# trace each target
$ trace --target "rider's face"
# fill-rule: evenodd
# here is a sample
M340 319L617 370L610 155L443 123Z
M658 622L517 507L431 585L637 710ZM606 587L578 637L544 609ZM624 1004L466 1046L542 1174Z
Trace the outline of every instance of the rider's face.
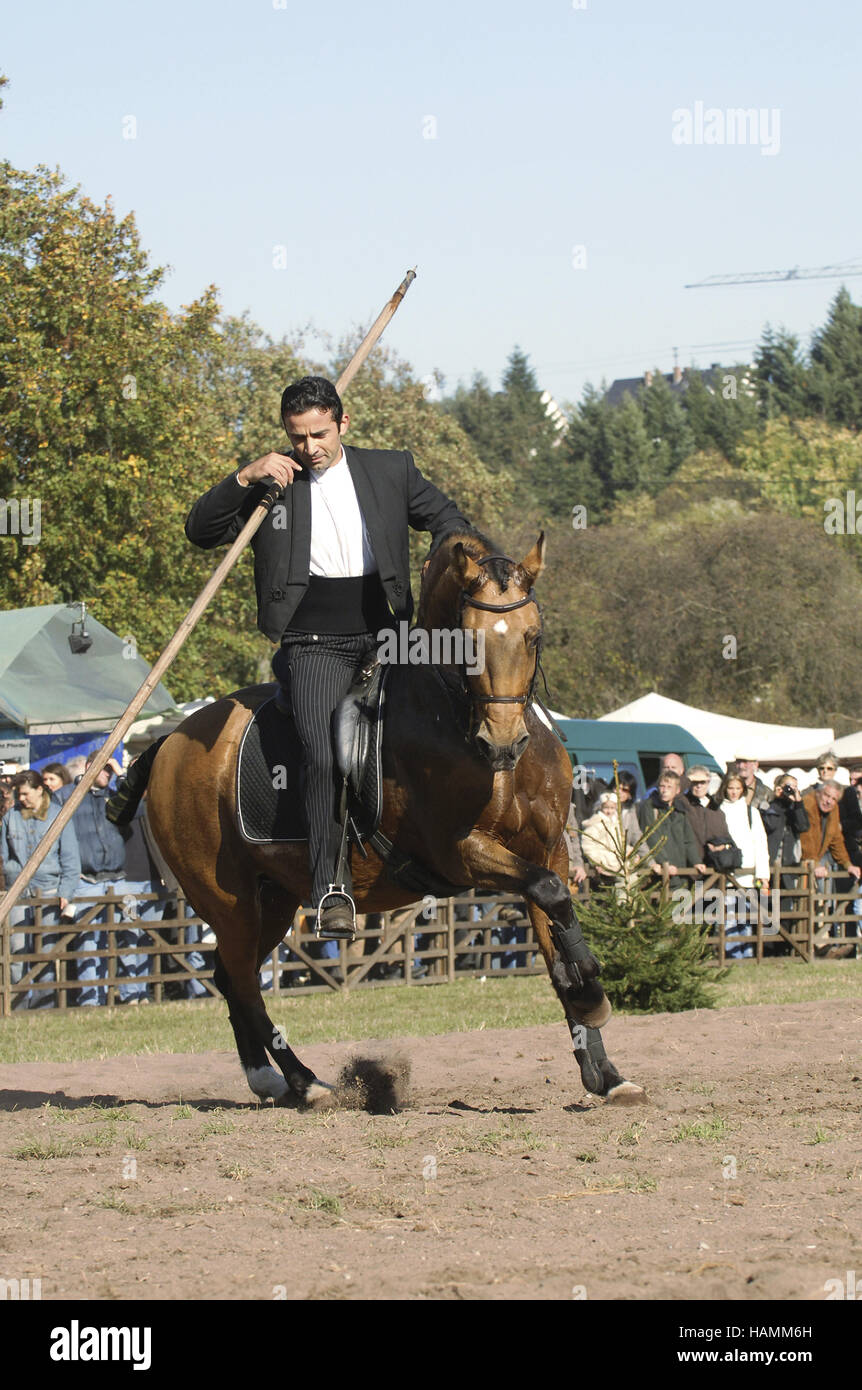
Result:
M336 424L330 410L315 408L300 414L286 416L283 421L297 461L315 473L322 473L340 458L341 451L341 438L349 424L349 416L344 413L340 426Z

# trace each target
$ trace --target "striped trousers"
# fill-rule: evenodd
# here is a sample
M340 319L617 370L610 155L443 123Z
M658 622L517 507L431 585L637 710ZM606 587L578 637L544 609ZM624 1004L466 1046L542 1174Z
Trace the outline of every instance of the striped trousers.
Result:
M352 685L356 672L367 654L378 645L373 633L343 635L287 631L272 662L273 671L282 688L283 697L292 710L296 727L306 755L306 812L309 834L309 855L312 880L311 907L317 907L332 881L341 837L338 813L341 786L334 764L331 722L333 711ZM345 890L352 893L352 881L348 864L345 873Z

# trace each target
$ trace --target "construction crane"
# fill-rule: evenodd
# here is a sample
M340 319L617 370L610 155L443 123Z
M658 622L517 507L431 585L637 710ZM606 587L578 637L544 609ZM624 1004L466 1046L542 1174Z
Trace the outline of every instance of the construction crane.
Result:
M737 284L748 284L808 279L835 278L846 278L862 275L862 262L857 258L842 264L813 268L801 268L797 267L784 271L769 271L711 276L699 282L685 285L685 288L713 287Z

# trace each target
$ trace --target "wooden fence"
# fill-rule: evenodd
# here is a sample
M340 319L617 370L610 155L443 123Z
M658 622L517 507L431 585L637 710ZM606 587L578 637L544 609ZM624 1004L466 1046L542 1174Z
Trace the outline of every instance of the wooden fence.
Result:
M463 977L544 973L545 968L522 900L515 895L481 896L471 895L437 900L429 920L420 901L406 909L360 918L361 927L354 944L338 943L338 956L325 960L313 931L313 914L299 913L281 946L262 965L263 988L284 991L338 990L398 983L406 986L443 984ZM121 894L76 898L77 920L73 923L43 921L48 909L58 907L58 899L36 896L21 903L33 911L32 925L11 926L7 918L0 927L0 1017L25 1004L25 995L49 994L61 1010L75 1004L79 990L97 985L107 991L107 1004L118 1003L120 985L131 981L119 971L121 955L147 956L147 973L141 978L153 1003L185 995L190 980L200 980L206 998L221 997L212 982L214 938L202 919L188 915L184 898L174 898L162 909L169 914L150 921L123 915L130 907ZM858 918L851 909L857 893L835 893L835 879L815 879L812 863L775 873L768 894L749 890L740 901L733 883L718 873L701 880L691 871L681 871L688 887L672 890L666 875L655 891L671 899L678 913L701 923L719 964L732 963L734 947L749 951L756 962L779 950L811 964L825 951L856 954ZM104 979L77 981L76 963L96 957L104 961ZM77 938L95 932L105 933L105 948L83 950ZM144 894L136 896L136 912L165 900ZM133 927L143 934L134 944L119 944L118 937ZM12 935L26 934L25 949L13 951ZM204 967L195 969L188 958L194 951L203 954Z

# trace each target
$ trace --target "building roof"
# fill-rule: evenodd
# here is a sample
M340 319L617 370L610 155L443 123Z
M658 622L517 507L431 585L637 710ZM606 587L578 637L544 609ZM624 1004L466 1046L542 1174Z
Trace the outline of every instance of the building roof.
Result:
M739 372L740 367L724 367L714 362L708 369L688 368L677 368L668 373L661 373L673 393L681 395L685 393L693 376L698 376L709 389L716 390L721 384L721 378L725 373L735 374ZM603 397L608 405L618 405L628 396L637 396L649 383L655 375L652 371L646 371L637 377L615 379ZM747 390L748 383L745 377L741 381L741 390Z

